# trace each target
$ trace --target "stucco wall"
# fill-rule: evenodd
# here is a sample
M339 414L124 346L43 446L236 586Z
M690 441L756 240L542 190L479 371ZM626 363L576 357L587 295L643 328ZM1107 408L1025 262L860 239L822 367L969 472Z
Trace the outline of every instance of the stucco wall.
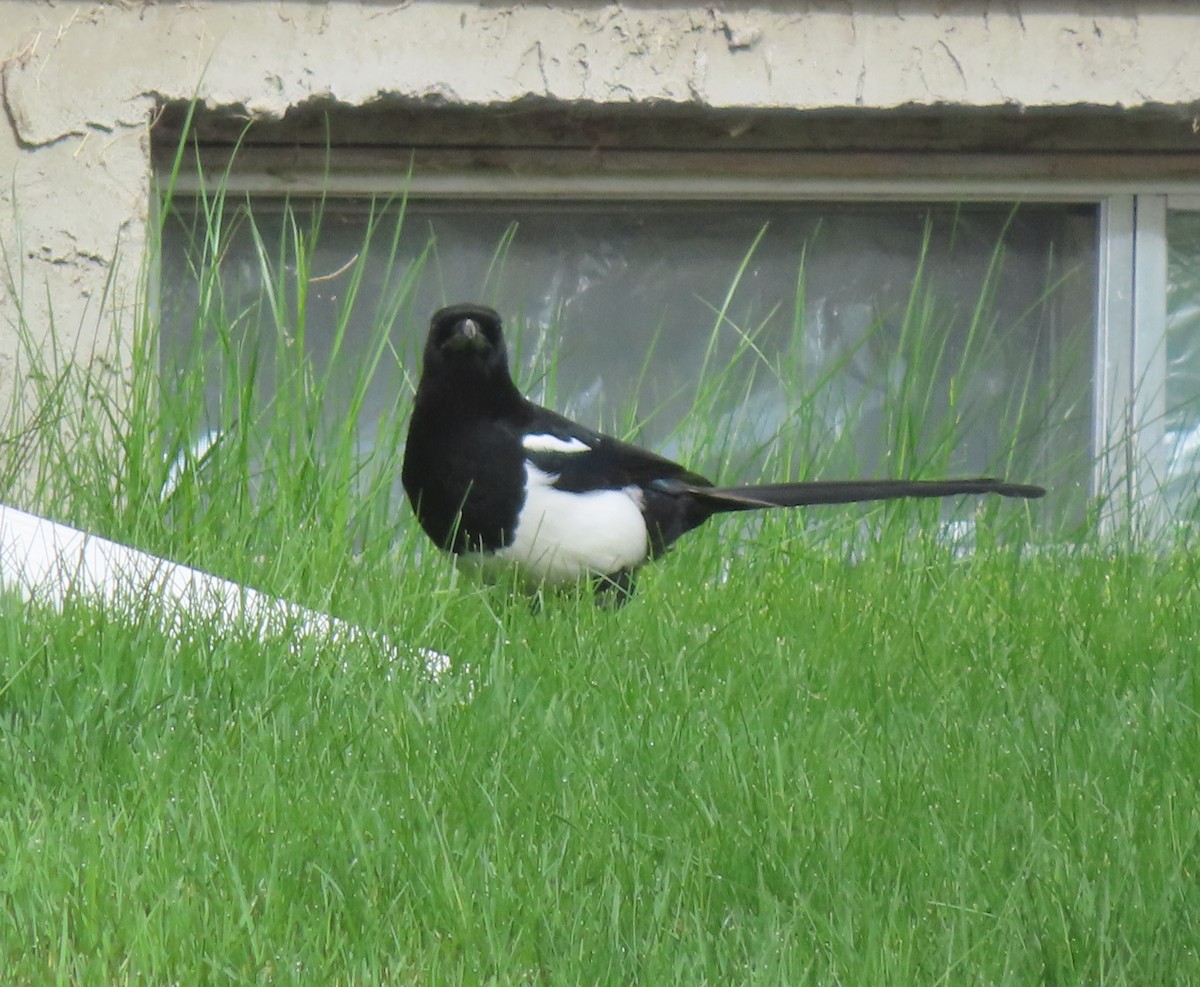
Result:
M237 2L65 5L0 0L0 49L4 111L0 124L0 235L5 268L0 274L0 401L14 386L15 327L22 316L34 335L53 327L60 340L88 354L106 351L138 296L151 188L149 127L159 103L199 97L206 105L269 118L318 97L350 106L393 100L487 105L526 97L605 104L653 101L715 107L785 107L816 110L913 106L1177 108L1188 114L1200 98L1200 16L1171 4L1026 2L856 2L688 4L659 2L548 4L417 0L399 3Z

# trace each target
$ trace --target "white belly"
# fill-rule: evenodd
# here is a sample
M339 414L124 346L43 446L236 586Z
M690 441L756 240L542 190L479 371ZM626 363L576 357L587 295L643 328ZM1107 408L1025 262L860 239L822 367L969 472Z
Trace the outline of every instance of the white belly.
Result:
M583 494L564 492L553 487L554 476L526 463L526 497L512 543L487 557L475 557L479 562L516 563L533 581L557 584L576 582L585 576L610 574L640 565L649 552L648 532L640 507L640 491L635 488L595 491Z

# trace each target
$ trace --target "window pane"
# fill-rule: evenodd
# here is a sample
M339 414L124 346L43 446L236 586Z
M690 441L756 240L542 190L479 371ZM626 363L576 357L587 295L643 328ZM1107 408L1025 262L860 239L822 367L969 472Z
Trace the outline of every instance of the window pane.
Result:
M1168 509L1172 514L1195 512L1197 505L1196 493L1200 479L1200 213L1171 211L1167 217L1168 263L1168 305L1166 335L1166 411L1165 434L1168 457L1166 495Z
M505 317L518 375L532 394L575 417L642 442L724 480L818 476L1006 473L1051 484L1060 510L1076 507L1086 495L1090 470L1090 393L1096 293L1096 213L1092 205L875 203L415 202L401 209L340 200L317 209L255 200L252 222L243 209L225 212L216 276L204 287L204 226L178 202L163 247L164 356L168 373L189 345L223 322L239 340L256 339L260 387L270 392L277 342L300 336L317 375L323 372L343 322L346 348L368 349L373 332L388 332L398 358L379 370L369 389L364 421L386 412L415 375L429 313L442 304L473 299L495 305ZM208 402L213 421L221 419L222 385L214 368ZM780 435L794 439L795 459L779 459ZM329 395L329 415L339 414L347 395Z

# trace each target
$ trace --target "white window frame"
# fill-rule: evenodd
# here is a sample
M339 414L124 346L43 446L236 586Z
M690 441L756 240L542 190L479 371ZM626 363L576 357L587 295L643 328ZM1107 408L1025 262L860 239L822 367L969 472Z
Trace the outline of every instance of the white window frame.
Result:
M181 195L213 190L219 184L233 195L364 197L406 194L409 199L727 201L831 202L896 201L951 202L985 201L1092 204L1098 208L1096 328L1093 375L1092 494L1101 498L1103 528L1152 535L1167 518L1160 492L1166 470L1165 411L1167 276L1166 216L1169 209L1200 208L1200 182L1149 159L1141 164L1132 156L1072 156L870 154L866 155L748 153L736 163L757 159L756 165L716 175L712 166L673 168L670 161L696 162L716 152L589 152L538 150L488 153L486 169L468 154L443 153L434 167L422 167L415 153L402 158L379 151L286 154L271 148L242 148L235 168L210 160L204 180L190 170L179 174L173 187ZM1112 179L1073 177L1107 173ZM780 163L781 174L772 174L771 161Z

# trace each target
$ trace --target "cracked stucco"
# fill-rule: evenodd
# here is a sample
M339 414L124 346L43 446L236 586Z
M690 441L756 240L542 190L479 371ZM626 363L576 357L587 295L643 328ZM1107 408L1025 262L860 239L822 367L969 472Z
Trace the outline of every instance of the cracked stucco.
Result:
M190 99L270 118L317 96L353 106L391 97L461 104L503 104L531 94L554 100L614 104L667 101L722 108L783 107L806 109L951 105L990 107L1193 105L1200 96L1200 18L1161 4L1103 6L1015 0L767 3L680 4L671 0L600 4L494 3L412 0L389 4L243 0L237 2L58 4L0 0L0 178L0 242L9 276L0 271L0 391L12 386L13 326L19 316L10 281L20 280L24 317L35 332L53 322L57 330L88 350L105 351L119 322L99 304L130 305L136 293L149 211L150 179L148 123L160 99Z

